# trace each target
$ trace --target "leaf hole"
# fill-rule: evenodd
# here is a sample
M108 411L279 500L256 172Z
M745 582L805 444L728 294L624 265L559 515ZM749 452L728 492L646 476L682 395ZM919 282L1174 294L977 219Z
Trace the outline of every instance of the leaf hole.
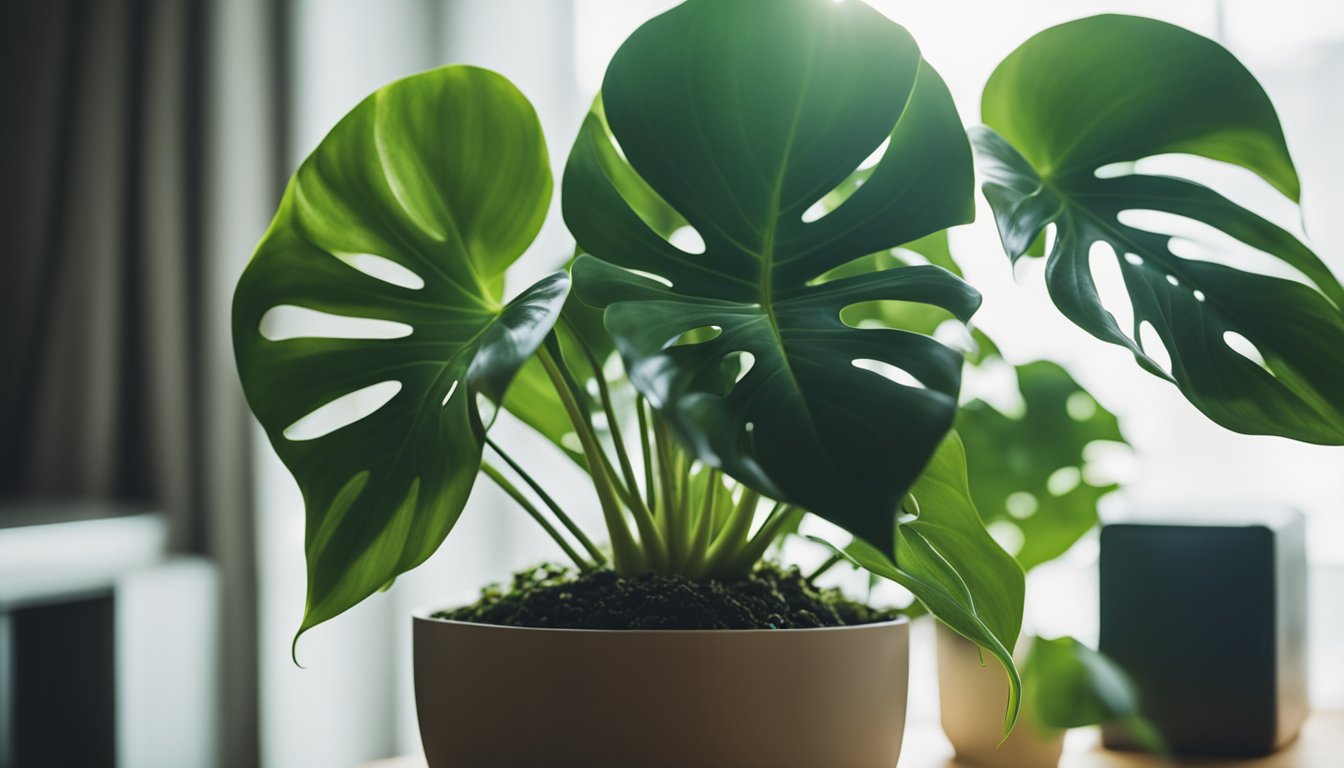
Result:
M459 381L454 380L443 398L441 402L441 407L446 407L448 403L456 391L459 385Z
M1013 523L1005 520L997 520L986 524L986 530L995 541L1001 547L1009 554L1015 557L1020 553L1025 542L1025 537L1020 527Z
M1236 164L1185 153L1167 153L1140 159L1134 165L1134 172L1147 175L1172 176L1188 180L1219 191L1244 208L1261 211L1263 215L1290 230L1301 214L1293 202L1256 173Z
M1079 467L1070 466L1061 468L1054 471L1047 480L1046 486L1049 493L1054 496L1062 496L1076 489L1082 481L1082 473Z
M1170 373L1171 369L1171 358L1166 346L1156 329L1151 322L1145 320L1140 324L1138 337L1137 341L1140 347L1147 356L1163 370Z
M665 287L669 288L673 287L673 282L669 279L663 276L653 273L626 267L626 271L636 275L656 282Z
M824 194L812 200L810 205L803 211L800 218L803 223L812 223L817 221L838 208L863 186L866 180L883 160L890 145L890 135L887 135L873 151L856 165L853 170L835 186Z
M755 362L755 357L752 353L745 351L735 353L738 370L734 377L734 384L739 382L753 369Z
M573 453L582 453L584 449L582 442L576 432L566 432L561 436L560 441L561 447Z
M269 341L280 341L297 338L391 339L402 338L412 335L414 329L408 324L386 320L338 315L293 305L279 305L266 311L259 322L259 333Z
M1254 363L1264 370L1270 371L1263 356L1255 345L1248 339L1237 331L1224 331L1222 337L1224 343L1233 351Z
M673 340L666 348L689 346L706 343L722 335L722 327L717 325L708 325L694 328L684 332Z
M334 256L345 264L366 275L387 283L411 290L421 290L425 284L422 277L403 265L385 257L372 254L355 254L335 253Z
M904 369L886 362L872 359L861 358L852 361L854 367L875 373L892 382L907 387L922 389L926 388L924 384Z
M840 311L840 319L846 326L857 329L872 328L892 328L903 330L926 327L950 320L958 322L952 313L935 305L918 302L889 299L880 299L849 304Z
M345 394L330 401L297 420L283 431L283 435L287 440L299 442L317 439L365 418L384 406L400 392L402 385L400 381L384 381Z
M1173 255L1186 260L1218 264L1243 271L1287 279L1306 284L1311 284L1304 274L1281 259L1247 244L1218 228L1198 220L1167 212L1144 209L1128 209L1120 212L1116 217L1122 224L1169 237L1167 248Z
M1144 265L1145 261L1142 257L1134 253L1128 252L1124 254L1124 258L1127 263L1133 266L1140 266Z
M1010 494L1006 499L1005 506L1008 514L1017 519L1026 519L1037 513L1039 506L1039 501L1034 494L1023 491L1018 491Z
M688 254L695 255L701 255L705 253L706 248L704 240L698 231L689 225L683 225L672 232L668 238L669 242L675 247Z
M1135 163L1132 161L1121 161L1104 165L1096 169L1094 173L1095 177L1101 179L1106 179L1115 178L1132 174L1135 169Z
M1195 289L1193 292L1193 296L1195 300L1202 303L1206 301L1206 296L1200 289Z
M737 384L743 380L753 368L755 363L755 357L752 353L740 350L727 353L720 362L720 376L705 388L721 397L727 396Z
M1125 286L1122 270L1114 248L1106 241L1094 241L1089 248L1089 270L1103 307L1110 313L1120 328L1132 328L1133 318L1131 301Z
M829 210L826 202L826 198L822 198L813 203L810 207L805 210L800 219L805 223L812 223L822 218Z
M896 259L902 264L907 266L922 265L927 265L931 263L928 258L922 254L910 249L899 246L889 250L890 255Z
M882 159L888 150L891 140L889 135L881 143L869 156L858 165L857 170L867 170L876 167Z

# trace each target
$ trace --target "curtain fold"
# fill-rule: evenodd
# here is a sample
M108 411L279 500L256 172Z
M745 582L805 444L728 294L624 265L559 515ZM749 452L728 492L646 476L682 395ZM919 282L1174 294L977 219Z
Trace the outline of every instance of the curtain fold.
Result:
M213 92L240 56L270 72L232 95L228 109L255 107L256 115L273 115L278 49L263 42L275 29L263 28L253 50L212 51L211 21L219 10L205 0L20 0L0 10L0 108L0 172L5 180L4 230L8 235L0 292L0 499L100 499L155 509L167 517L174 551L210 556L222 573L221 767L258 764L256 572L248 423L233 367L228 335L228 293L247 252L225 254L210 238L242 224L251 240L265 222L235 221L212 188L220 162L210 155L227 138L211 127L224 103ZM270 125L259 146L242 148L267 169L247 194L272 206L279 125Z

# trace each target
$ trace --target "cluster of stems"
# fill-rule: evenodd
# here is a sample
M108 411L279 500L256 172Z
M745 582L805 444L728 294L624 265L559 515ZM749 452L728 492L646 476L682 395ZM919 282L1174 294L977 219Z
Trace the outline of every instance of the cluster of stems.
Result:
M586 571L610 565L622 576L651 572L680 575L695 580L732 580L745 577L777 538L794 527L804 511L786 504L775 504L758 527L755 523L762 500L759 493L733 482L716 469L696 463L670 436L665 420L640 396L634 397L634 419L638 438L627 441L599 358L570 324L562 325L595 385L596 397L585 388L567 362L556 332L537 353L582 446L583 467L590 476L608 533L609 552L599 548L525 469L489 437L486 443L559 524L555 525L535 502L492 463L483 462L481 471L502 489L538 523L580 569ZM604 414L608 440L595 428L592 414Z

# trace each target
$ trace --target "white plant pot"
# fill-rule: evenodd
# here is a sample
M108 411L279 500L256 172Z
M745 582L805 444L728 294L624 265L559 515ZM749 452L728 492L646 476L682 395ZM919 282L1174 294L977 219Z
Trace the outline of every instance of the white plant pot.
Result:
M416 701L423 744L430 768L473 768L535 766L550 768L753 768L894 768L902 744L908 685L909 625L907 619L852 627L786 630L626 631L514 628L433 619L423 610L415 614L413 636Z
M1042 730L1027 708L1023 708L1013 732L1001 745L1003 720L1009 689L1006 676L998 663L985 653L985 664L976 645L939 622L937 630L937 655L941 722L944 732L954 748L959 763L984 768L1055 768L1059 763L1064 744L1064 730Z

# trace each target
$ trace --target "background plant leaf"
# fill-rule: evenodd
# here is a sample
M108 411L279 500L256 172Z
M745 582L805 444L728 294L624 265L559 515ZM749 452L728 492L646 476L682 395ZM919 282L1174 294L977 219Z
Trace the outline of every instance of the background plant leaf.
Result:
M1139 174L1121 164L1165 153L1188 153L1238 165L1257 174L1296 202L1300 187L1273 105L1252 75L1219 44L1175 26L1144 18L1108 15L1071 22L1040 32L1008 56L991 75L982 97L983 127L972 132L982 169L984 193L994 210L1005 250L1016 261L1051 223L1057 230L1046 268L1046 283L1053 301L1068 318L1100 339L1127 347L1145 369L1174 381L1189 400L1214 421L1239 432L1279 435L1312 443L1344 444L1344 289L1317 256L1290 233L1206 187L1185 179ZM1297 271L1300 281L1247 272L1218 263L1180 257L1171 251L1169 235L1121 223L1119 214L1132 210L1158 211L1205 223ZM1112 247L1133 309L1134 329L1127 335L1101 301L1088 261L1094 242ZM1169 374L1141 346L1139 327L1150 323L1172 359ZM1238 334L1256 349L1248 356L1227 343L1228 334Z
M1164 752L1166 747L1160 734L1142 715L1137 690L1129 676L1111 659L1071 637L1050 638L1033 638L1030 652L1022 668L1025 705L1031 709L1040 724L1047 727L1065 729L1118 722L1128 728L1138 744L1149 751Z
M611 134L595 114L586 121L566 168L563 201L566 222L586 253L574 266L576 292L585 302L606 308L605 319L636 386L656 404L695 456L770 496L801 506L882 547L891 547L895 510L952 423L959 383L960 355L924 335L901 330L849 328L839 318L845 307L866 301L899 300L939 305L964 321L978 305L978 295L955 276L935 266L898 268L814 284L816 278L845 263L968 220L973 216L969 151L948 91L905 31L860 2L691 0L643 25L612 59L601 93ZM701 236L706 251L695 255L670 244L639 213L643 199L621 189L626 160L633 171ZM833 211L811 222L804 215L886 141L889 146L861 186ZM915 378L920 386L908 386L854 365L855 360L877 360ZM671 346L687 332L716 328L712 340Z
M504 271L534 239L547 210L553 184L540 126L531 105L505 78L486 70L454 65L389 84L364 100L339 122L295 173L270 227L237 285L232 313L235 352L246 397L280 457L298 481L306 506L307 602L301 632L351 607L433 553L459 517L478 471L484 429L475 405L478 393L499 403L518 368L532 355L559 314L570 284L566 273L555 273L504 306L499 303ZM406 325L412 332L399 338L266 338L262 333L263 317L282 305ZM290 439L285 433L304 416L350 393L385 381L400 384L396 394L371 415L313 439ZM354 266L365 253L400 266L424 283L418 288L379 279Z
M1024 536L1016 560L1027 570L1060 556L1098 523L1098 501L1119 486L1112 483L1095 485L1088 480L1086 450L1095 440L1125 444L1117 418L1104 408L1057 363L1037 360L1014 368L1024 407L1022 414L1007 415L981 399L965 404L957 416L957 429L966 447L971 497L987 525L998 522L1014 524Z

